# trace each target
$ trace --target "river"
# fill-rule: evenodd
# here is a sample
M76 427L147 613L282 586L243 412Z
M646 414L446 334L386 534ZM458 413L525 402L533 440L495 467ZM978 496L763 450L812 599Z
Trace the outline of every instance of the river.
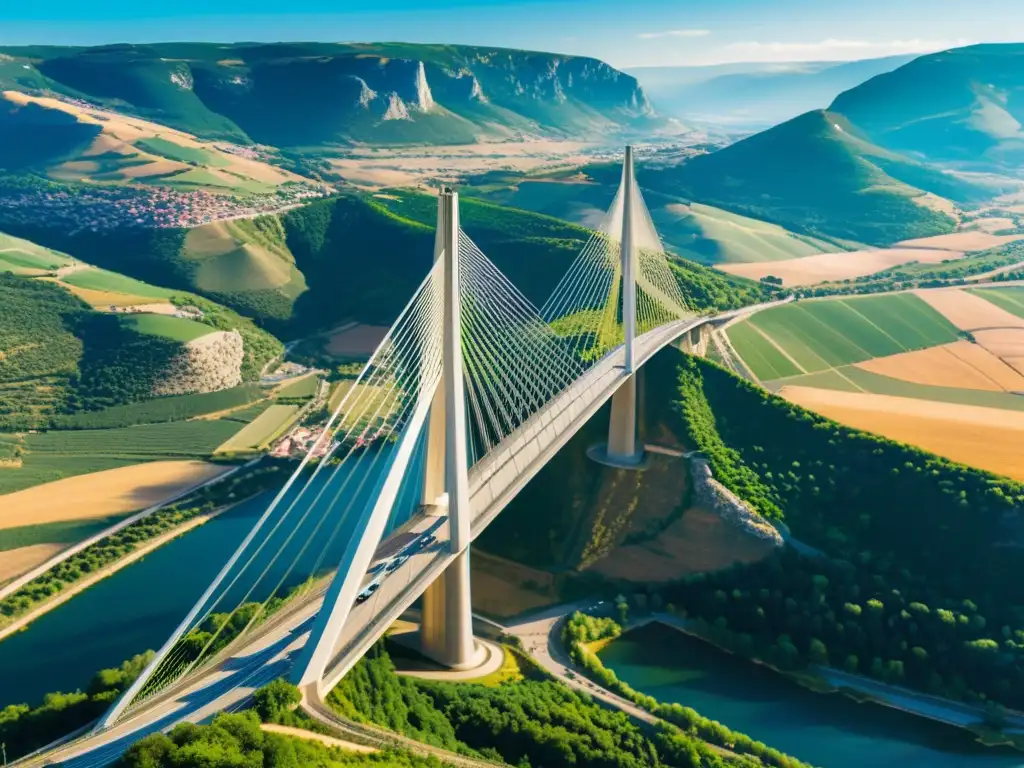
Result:
M905 768L912 765L933 768L1019 768L1024 766L1024 754L1008 748L987 748L974 741L971 733L874 704L861 704L840 694L819 695L764 667L743 660L664 625L652 624L629 632L599 651L600 660L631 686L664 702L677 702L768 745L821 768Z
M116 666L136 653L159 648L205 590L274 498L276 489L247 500L133 563L34 621L25 630L0 642L0 708L13 703L38 704L47 692L84 690L97 670ZM245 552L254 552L257 543L267 538L267 546L252 558L252 563L216 610L228 611L256 584L248 599L265 599L283 579L282 591L337 564L363 505L346 505L346 498L361 502L371 494L384 461L372 462L373 454L367 460L347 468L331 481L328 470L316 479L304 499L310 500L322 489L324 494L301 523L298 518L308 506L300 503L288 518L282 517L297 489L292 489L261 529L266 534L279 519L285 521L271 536L259 535ZM398 514L389 522L392 528L408 517ZM312 545L302 550L312 533ZM338 489L342 492L337 502L333 499ZM257 581L255 574L267 574Z

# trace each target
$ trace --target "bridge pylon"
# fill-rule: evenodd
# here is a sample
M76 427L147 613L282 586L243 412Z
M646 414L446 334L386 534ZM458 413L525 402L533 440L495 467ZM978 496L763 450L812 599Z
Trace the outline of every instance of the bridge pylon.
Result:
M469 559L471 514L468 475L467 429L463 367L459 258L459 209L457 193L444 189L439 196L435 258L444 260L442 345L443 365L441 379L433 400L428 428L423 502L447 509L451 551L456 557L425 591L422 600L420 650L431 659L449 668L470 668L478 662L478 649L473 639Z
M637 332L637 310L636 295L638 260L638 252L634 222L639 212L634 207L637 199L632 146L626 146L620 194L622 201L622 226L620 238L620 250L622 285L622 321L624 340L623 382L612 398L608 440L606 444L593 447L588 453L593 460L616 468L631 469L641 468L644 463L643 446L638 444L637 421L637 377L635 343Z

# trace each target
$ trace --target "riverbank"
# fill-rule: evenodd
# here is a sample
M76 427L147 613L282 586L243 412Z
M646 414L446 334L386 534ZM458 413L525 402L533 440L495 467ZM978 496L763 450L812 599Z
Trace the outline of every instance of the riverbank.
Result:
M599 651L600 662L622 683L645 698L692 711L813 765L828 768L904 768L918 765L933 768L1022 768L1024 755L1008 746L985 746L971 731L846 695L822 695L823 686L810 687L790 676L724 651L698 637L657 621L648 621L642 626L624 633Z
M21 586L18 590L0 599L0 641L28 626L31 622L129 564L238 503L240 495L243 499L253 498L275 482L278 466L256 468L189 495L182 505L169 505L147 514L129 525L118 527L113 534L102 537Z
M73 545L63 549L44 562L4 584L0 589L0 600L2 600L57 566L92 545L154 514L168 506L206 488L229 479L240 471L257 463L260 459L254 459L246 464L227 468L222 473L198 483L133 514Z
M9 636L25 628L34 621L87 589L117 572L171 541L227 511L236 504L231 504L193 518L170 530L149 540L145 544L84 579L77 581L67 589L57 593L53 597L40 603L37 608L17 619L12 623L0 629L0 643Z
M858 701L867 701L895 709L914 716L977 733L977 729L985 727L987 711L982 707L942 698L828 667L814 666L804 673L795 673L779 669L761 660L739 656L744 660L752 662L794 681L818 693L840 693ZM722 647L695 631L689 621L667 614L657 614L628 627L626 631L656 622L703 642L724 653L735 655L733 651ZM1006 709L1002 711L1008 727L1006 744L1017 744L1010 739L1024 730L1024 713Z

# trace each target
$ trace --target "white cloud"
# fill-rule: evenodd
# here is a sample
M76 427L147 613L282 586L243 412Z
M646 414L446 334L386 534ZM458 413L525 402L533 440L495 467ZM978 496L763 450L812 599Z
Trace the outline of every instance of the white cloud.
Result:
M919 39L876 41L831 38L815 42L736 42L722 47L724 59L730 61L743 61L847 60L903 54L924 53L969 45L973 42L965 39L953 40L927 40Z
M669 37L688 38L704 37L710 35L712 31L705 29L676 29L674 30L667 30L655 32L640 33L636 36L642 39L652 39Z

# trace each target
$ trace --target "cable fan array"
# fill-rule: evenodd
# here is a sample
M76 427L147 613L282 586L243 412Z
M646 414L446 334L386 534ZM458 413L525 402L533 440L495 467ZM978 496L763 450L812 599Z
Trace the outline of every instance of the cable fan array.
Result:
M471 445L472 459L477 460L490 451L580 376L584 368L582 362L544 320L532 304L483 253L464 232L460 232L459 245L461 324L464 376L468 410L472 414Z
M624 178L615 199L599 225L539 313L559 336L566 340L576 356L589 366L623 343L621 237L625 208L625 194L631 195L630 211L633 239L637 249L636 270L636 312L637 332L641 334L670 322L691 316L677 280L673 274L639 189Z
M279 607L287 585L337 563L329 560L343 543L338 537L371 500L376 481L386 469L394 447L421 398L432 398L441 376L442 264L436 263L357 379L351 382L320 436L207 591L137 682L121 718L170 686L174 682L215 662ZM406 502L410 509L419 507L419 497L414 492ZM316 455L321 459L310 473L306 467ZM308 581L298 589L313 588Z

